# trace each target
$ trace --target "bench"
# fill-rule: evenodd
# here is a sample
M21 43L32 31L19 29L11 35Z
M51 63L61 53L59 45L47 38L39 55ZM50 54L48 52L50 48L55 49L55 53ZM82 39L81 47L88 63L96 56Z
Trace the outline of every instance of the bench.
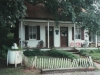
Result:
M84 47L88 47L88 42L89 41L85 40L82 45Z
M98 43L97 45L98 49L100 47L100 43Z

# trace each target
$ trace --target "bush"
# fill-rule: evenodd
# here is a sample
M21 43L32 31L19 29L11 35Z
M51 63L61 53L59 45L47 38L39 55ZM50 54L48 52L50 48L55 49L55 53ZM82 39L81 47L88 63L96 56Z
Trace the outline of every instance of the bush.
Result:
M25 50L24 55L29 56L45 56L58 57L69 58L72 59L77 58L79 57L71 53L60 50L56 50L42 51L38 50L34 50L32 51L26 51Z
M89 51L85 50L80 50L79 53L83 56L89 56Z
M30 50L24 51L24 55L29 56L43 56L45 54L44 51L40 51L40 49L36 48L32 49L34 50Z
M7 52L9 48L8 46L2 45L0 48L0 58L6 58L7 56Z
M69 52L64 51L60 50L50 50L48 51L47 52L48 56L57 57L69 58L72 59L77 58L79 57Z

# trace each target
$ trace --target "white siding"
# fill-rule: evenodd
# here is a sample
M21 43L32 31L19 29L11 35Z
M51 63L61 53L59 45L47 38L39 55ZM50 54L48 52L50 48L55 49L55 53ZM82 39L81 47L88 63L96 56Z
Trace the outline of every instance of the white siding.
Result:
M26 25L35 25L33 26L39 25L40 27L40 40L27 40L28 42L28 46L31 47L36 47L39 41L42 40L44 41L44 47L46 47L46 37L45 26L47 26L47 22L34 22L29 21L25 22L25 25L23 25L22 26L22 33L24 34L21 34L21 23L19 26L19 38L23 38L20 40L25 41L25 26ZM61 47L60 40L60 27L68 27L68 46L70 46L70 42L75 41L73 40L72 39L72 27L74 27L74 24L70 24L69 22L69 24L65 23L60 23L58 28L55 27L55 23L53 22L51 23L50 21L50 26L54 26L54 47ZM84 42L84 40L78 39L74 40L80 42ZM59 30L59 32L57 35L55 31L55 30ZM23 42L23 46L24 48L24 44ZM84 33L85 35L85 32ZM87 38L88 40L88 37ZM85 37L85 39L86 39L86 38Z
M60 28L55 28L54 26L54 47L60 47ZM59 33L57 35L55 31L55 30L59 30Z

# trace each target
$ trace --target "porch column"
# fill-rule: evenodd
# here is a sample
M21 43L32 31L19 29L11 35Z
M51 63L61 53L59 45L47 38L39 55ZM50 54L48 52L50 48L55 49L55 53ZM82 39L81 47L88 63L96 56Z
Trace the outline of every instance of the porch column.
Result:
M97 31L95 36L96 42L95 40L96 45L95 45L97 48Z
M48 21L48 49L49 47L49 19Z
M75 22L74 25L74 48L75 46L75 35L76 33L75 30L76 32L75 27Z
M22 33L23 35L22 31L23 33L22 29L23 21L21 21L21 26L20 30L21 28L20 32L21 30L20 34L21 40L20 41L20 45L22 49Z

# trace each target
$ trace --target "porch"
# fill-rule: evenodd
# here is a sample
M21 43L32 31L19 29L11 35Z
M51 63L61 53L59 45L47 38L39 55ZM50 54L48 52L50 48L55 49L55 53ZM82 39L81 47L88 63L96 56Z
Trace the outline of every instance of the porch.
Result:
M19 25L19 37L20 39L21 37L19 46L22 47L22 48L26 46L25 43L26 42L27 42L27 46L30 47L37 47L38 43L42 40L43 41L43 45L44 49L46 46L46 48L57 47L84 47L82 46L84 43L86 39L87 41L87 47L89 47L89 43L91 43L92 43L92 41L90 42L89 39L89 35L87 35L87 33L88 31L84 29L83 28L83 27L76 28L76 25L71 22L65 21L59 21L59 25L57 28L54 21L50 20L38 20L28 19L24 19L22 20L21 18ZM97 34L95 37L95 47L97 47L98 40L97 39Z

